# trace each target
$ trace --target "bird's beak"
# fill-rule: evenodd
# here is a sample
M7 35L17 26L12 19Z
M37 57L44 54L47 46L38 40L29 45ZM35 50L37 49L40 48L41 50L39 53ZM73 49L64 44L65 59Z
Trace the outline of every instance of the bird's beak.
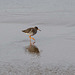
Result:
M37 30L42 31L40 29Z

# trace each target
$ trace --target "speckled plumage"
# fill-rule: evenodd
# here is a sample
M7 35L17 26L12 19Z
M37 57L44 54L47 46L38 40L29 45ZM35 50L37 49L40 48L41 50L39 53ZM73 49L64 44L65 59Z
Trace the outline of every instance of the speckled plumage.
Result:
M22 30L22 32L27 33L25 34L29 35L30 41L31 44L31 40L32 38L35 42L35 39L32 37L31 36L35 35L37 32L37 30L41 31L42 30L38 29L38 27L32 27L34 28L29 28L25 30ZM32 43L34 44L36 42Z
M36 34L38 29L38 27L33 27L35 28L29 28L25 30L23 30L21 31L27 34L27 35L31 35L32 36Z

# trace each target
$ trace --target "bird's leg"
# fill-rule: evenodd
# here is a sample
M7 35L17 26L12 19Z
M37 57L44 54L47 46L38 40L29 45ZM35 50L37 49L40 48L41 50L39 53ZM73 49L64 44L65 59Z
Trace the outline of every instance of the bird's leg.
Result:
M31 40L32 38L35 42L35 39L31 37Z
M31 42L31 36L29 36L30 40L30 44Z
M33 45L35 43L35 39L30 36L29 35L30 41L31 44L31 39L33 39L34 40Z
M31 39L33 39L34 40L33 45L35 43L35 39L31 37Z

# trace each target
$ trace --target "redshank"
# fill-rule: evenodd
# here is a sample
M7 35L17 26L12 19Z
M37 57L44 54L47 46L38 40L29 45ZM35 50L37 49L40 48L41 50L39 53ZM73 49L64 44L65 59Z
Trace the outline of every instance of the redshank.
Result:
M22 30L22 32L27 33L25 34L29 35L30 41L30 43L32 38L35 42L35 39L32 37L31 36L35 35L37 32L37 30L41 31L41 30L37 28L39 27L31 27L33 28L29 28L25 30Z

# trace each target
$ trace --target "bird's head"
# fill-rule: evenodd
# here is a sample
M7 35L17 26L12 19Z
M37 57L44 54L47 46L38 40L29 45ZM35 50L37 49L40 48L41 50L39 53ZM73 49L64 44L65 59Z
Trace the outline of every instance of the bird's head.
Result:
M36 27L34 28L40 31L42 30L38 29L38 27Z

